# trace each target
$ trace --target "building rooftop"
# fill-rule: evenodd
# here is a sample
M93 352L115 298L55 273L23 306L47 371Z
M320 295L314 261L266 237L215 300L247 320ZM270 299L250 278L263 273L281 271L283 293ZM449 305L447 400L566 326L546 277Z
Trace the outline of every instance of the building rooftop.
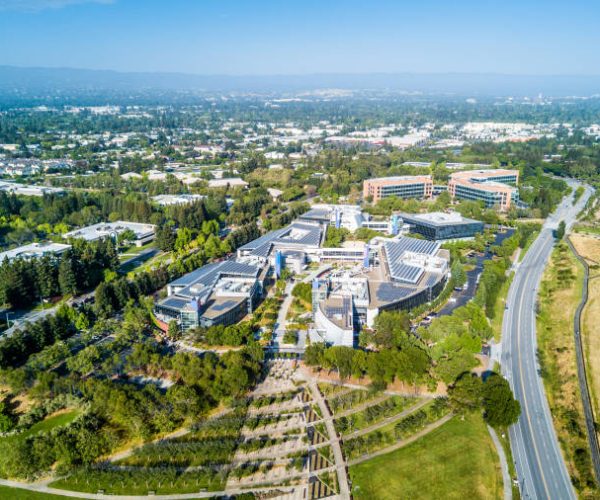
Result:
M417 214L409 214L403 213L399 215L403 220L409 222L413 220L426 223L437 226L453 225L463 223L479 223L479 221L463 217L459 212L432 212L431 213Z
M266 258L269 254L274 246L278 246L296 248L300 249L306 247L318 247L321 242L323 231L320 225L316 225L307 223L295 222L284 228L272 231L244 245L237 250L241 252L248 252L252 255Z
M45 255L55 255L60 254L71 248L71 245L51 242L44 243L33 243L0 253L0 264L6 259L11 260L18 258L23 258L25 259L41 257Z
M75 230L64 234L63 238L80 238L89 241L93 241L102 238L117 235L125 231L130 230L134 232L138 240L152 235L155 231L155 226L151 224L147 224L134 222L120 221L114 222L105 222L96 224Z

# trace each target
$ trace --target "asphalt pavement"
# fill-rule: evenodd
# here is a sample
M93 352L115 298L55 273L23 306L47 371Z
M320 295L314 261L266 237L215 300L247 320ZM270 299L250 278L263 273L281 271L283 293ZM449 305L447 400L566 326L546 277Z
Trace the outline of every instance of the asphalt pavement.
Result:
M536 353L536 304L538 288L549 257L554 245L553 231L563 219L570 228L592 192L588 187L585 193L573 207L572 196L565 198L555 212L548 218L539 235L516 270L507 298L503 321L502 344L502 372L510 383L516 398L520 401L522 411L518 422L509 429L512 452L522 497L534 499L576 499L575 493L565 464L554 428L544 388ZM569 184L575 189L580 184L570 180Z

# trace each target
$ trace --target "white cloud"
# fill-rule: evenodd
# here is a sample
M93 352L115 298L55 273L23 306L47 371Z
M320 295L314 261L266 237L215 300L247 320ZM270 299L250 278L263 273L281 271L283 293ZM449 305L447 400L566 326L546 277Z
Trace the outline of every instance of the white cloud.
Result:
M115 0L0 0L0 11L7 10L25 12L37 12L48 9L60 9L71 5L91 3L100 4L109 4L114 3Z

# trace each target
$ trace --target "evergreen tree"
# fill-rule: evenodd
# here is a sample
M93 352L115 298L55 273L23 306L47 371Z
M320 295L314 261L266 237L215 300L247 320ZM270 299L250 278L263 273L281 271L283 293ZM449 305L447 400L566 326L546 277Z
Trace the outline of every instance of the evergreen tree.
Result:
M71 252L68 252L62 255L58 270L58 281L60 290L63 295L76 294L77 292L77 282Z

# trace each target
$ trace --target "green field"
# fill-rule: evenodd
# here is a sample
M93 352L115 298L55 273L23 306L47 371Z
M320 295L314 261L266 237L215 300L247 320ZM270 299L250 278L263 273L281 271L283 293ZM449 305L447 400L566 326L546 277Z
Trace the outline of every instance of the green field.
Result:
M0 499L23 500L41 500L50 499L57 500L55 499L75 498L73 497L67 497L56 495L38 492L30 491L24 489L14 488L4 486L0 486Z
M502 497L502 479L498 456L484 423L480 417L472 416L465 419L455 418L413 443L393 452L375 458L350 468L354 497L358 499L380 500L405 498L416 499L442 498L447 499L489 499Z
M80 412L77 408L72 410L49 417L33 425L30 429L19 435L20 437L24 437L35 434L39 432L47 432L57 427L64 426L70 423L78 417Z

